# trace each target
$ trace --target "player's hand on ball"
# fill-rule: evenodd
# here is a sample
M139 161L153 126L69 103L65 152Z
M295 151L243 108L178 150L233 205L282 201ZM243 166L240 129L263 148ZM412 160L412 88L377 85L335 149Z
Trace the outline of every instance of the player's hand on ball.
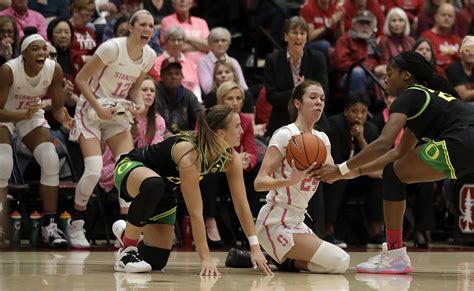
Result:
M308 168L304 170L300 170L296 167L295 162L296 161L292 160L291 167L292 167L292 171L291 175L290 180L292 183L291 185L293 185L299 182L309 176L309 174L316 165L316 163L311 164Z
M260 270L264 272L267 275L273 275L273 274L268 264L267 260L263 254L260 248L260 245L256 244L258 245L255 245L251 246L251 260L254 267L254 269L260 268Z
M342 176L339 170L338 166L330 164L323 164L319 169L315 170L313 174L318 180L332 184L334 182L342 178Z
M200 275L207 276L219 276L222 274L218 271L216 263L213 261L211 257L204 259L201 262L201 270Z

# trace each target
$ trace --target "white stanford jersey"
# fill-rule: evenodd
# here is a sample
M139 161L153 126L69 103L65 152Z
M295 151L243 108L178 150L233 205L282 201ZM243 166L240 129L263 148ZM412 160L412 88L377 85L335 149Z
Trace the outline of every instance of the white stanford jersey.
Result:
M89 80L89 84L96 98L114 98L125 99L128 95L130 89L142 72L146 73L153 67L156 56L155 52L147 45L142 49L142 56L139 61L134 61L129 57L127 47L127 38L125 37L111 39L100 45L95 52L106 66ZM85 99L82 95L81 98Z
M18 112L27 111L31 104L38 104L41 99L45 96L52 82L56 63L53 60L46 58L44 66L37 76L29 77L25 74L23 57L20 56L5 63L12 69L13 78L13 82L9 90L8 98L5 105L4 109L8 111Z
M292 186L278 189L272 190L267 194L266 199L267 203L271 203L284 204L281 206L289 205L293 209L305 212L309 201L316 191L319 184L319 181L315 178L308 177ZM273 146L277 148L284 157L278 169L273 172L273 177L276 179L285 179L291 175L292 169L286 159L286 148L292 136L302 133L301 132L296 125L293 123L280 128L274 133L269 142L268 148ZM313 129L312 133L320 138L328 148L330 144L328 136L324 133Z

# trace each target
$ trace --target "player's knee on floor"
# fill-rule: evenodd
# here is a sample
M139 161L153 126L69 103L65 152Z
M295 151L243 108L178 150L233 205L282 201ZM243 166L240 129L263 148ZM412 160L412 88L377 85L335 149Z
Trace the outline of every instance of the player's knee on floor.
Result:
M350 262L350 258L349 254L340 248L334 245L324 241L323 242L313 256L308 264L308 270L312 272L323 273L344 273L349 266Z
M8 181L11 175L13 168L13 153L11 145L2 143L1 145L0 143L0 188L4 188L8 186Z
M399 179L394 170L394 164L390 163L385 166L383 173L382 183L383 187L383 199L389 201L402 201L406 199L405 184Z
M128 222L137 227L141 227L147 224L148 220L153 214L157 205L163 196L165 187L164 180L160 177L149 177L142 181L140 188L140 192L131 202L127 218Z
M48 186L59 186L59 159L54 145L50 142L44 142L35 147L33 152L33 156L41 168L41 173L40 184Z
M162 270L166 265L168 261L170 254L171 250L151 246L147 246L142 240L138 246L138 250L140 258L148 263L152 266L152 270Z

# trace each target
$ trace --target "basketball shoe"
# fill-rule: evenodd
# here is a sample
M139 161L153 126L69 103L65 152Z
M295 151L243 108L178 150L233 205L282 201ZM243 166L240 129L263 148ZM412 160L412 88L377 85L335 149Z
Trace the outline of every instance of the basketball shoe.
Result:
M47 226L43 226L41 230L42 237L43 243L48 245L49 247L56 248L68 248L69 244L65 237L64 233L59 229L58 230L57 224L52 222Z
M122 248L118 250L118 254L116 262L114 266L115 271L120 272L133 273L137 273L150 272L152 269L151 265L144 261L139 258L138 249L134 246L130 246L124 249Z
M66 235L70 243L72 248L79 249L88 249L90 248L90 244L85 235L84 222L85 224L84 220L80 219L78 220L69 220L67 224L66 225Z
M360 263L356 267L357 272L362 273L389 274L401 274L410 273L412 270L410 258L408 256L406 251L406 247L395 249L388 251L387 244L383 242L382 249L382 253L369 259L367 262Z

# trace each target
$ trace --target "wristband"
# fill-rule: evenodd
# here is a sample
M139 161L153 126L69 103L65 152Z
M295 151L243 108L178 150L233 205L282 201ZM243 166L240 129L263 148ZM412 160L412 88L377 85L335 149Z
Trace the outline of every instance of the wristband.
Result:
M248 239L250 246L255 245L259 245L259 243L258 239L256 235L251 235L253 236L249 236Z
M345 162L343 163L338 165L339 170L342 175L344 175L350 172L350 170L347 165L347 162Z

